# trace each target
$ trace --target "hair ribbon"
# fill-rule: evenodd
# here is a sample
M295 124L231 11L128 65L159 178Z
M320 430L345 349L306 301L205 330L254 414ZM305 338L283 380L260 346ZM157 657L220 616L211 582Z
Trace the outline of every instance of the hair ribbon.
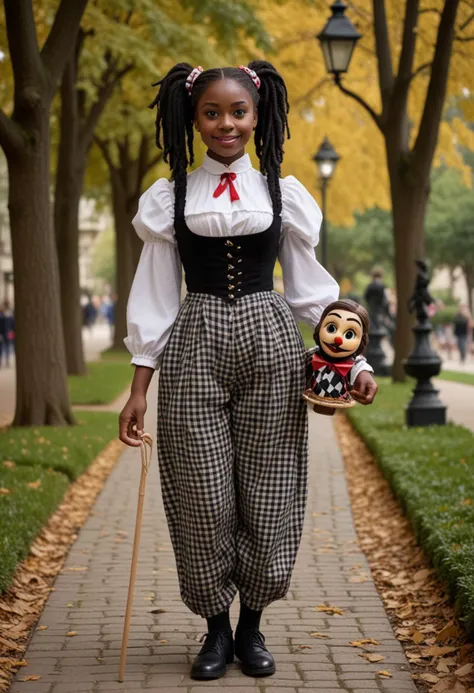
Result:
M245 71L250 77L254 83L255 86L258 91L259 87L260 89L261 81L256 72L248 67L243 65L239 65L238 69Z
M185 87L191 97L191 94L194 83L199 76L204 70L203 70L202 66L197 66L199 67L194 68L187 78L185 83Z

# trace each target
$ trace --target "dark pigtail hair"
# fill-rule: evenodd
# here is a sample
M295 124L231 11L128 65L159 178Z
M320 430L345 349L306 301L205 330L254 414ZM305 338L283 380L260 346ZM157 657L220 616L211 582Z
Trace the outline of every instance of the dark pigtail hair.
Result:
M281 192L279 180L281 176L281 164L283 160L285 136L290 138L290 133L287 115L289 111L288 95L285 83L282 77L271 63L261 60L250 62L248 67L255 71L261 82L259 91L258 112L258 120L255 132L255 141L256 153L260 161L260 170L267 178L267 182L275 213L280 214L282 207Z
M193 138L193 108L189 94L185 87L186 81L193 69L191 65L184 63L179 63L169 70L166 76L155 84L160 86L158 93L150 108L157 106L156 125L156 144L158 148L163 149L163 159L169 164L175 185L175 207L177 216L184 216L187 180L187 167L194 163Z
M260 161L260 170L266 177L274 213L280 215L282 208L281 192L279 183L285 136L290 137L287 116L289 109L286 86L283 79L271 63L264 61L254 61L247 66L256 72L261 83L258 91L251 77L244 71L236 67L215 68L203 71L195 80L190 97L185 85L193 67L186 63L180 63L173 67L162 80L156 83L160 88L157 96L150 107L157 106L156 127L156 144L163 152L164 160L169 164L175 185L175 218L183 217L185 208L187 180L187 167L194 163L193 142L193 129L195 108L205 90L214 81L227 78L235 80L249 92L258 114L258 121L255 132L256 153Z

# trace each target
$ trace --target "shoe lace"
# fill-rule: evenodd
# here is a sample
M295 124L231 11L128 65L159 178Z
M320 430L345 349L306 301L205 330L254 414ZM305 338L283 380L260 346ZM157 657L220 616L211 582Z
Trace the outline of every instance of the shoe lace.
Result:
M205 637L205 642L198 655L204 654L208 652L212 652L219 655L221 653L224 642L225 637L223 633L219 631L215 630L208 633L203 634L199 641L202 642Z
M257 629L249 629L246 633L248 640L249 644L261 648L262 650L266 650L265 643L265 639L263 634Z

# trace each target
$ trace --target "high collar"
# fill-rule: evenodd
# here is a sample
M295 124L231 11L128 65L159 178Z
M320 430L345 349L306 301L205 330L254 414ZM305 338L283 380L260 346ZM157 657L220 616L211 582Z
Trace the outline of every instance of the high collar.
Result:
M241 157L229 165L226 165L210 158L206 153L202 164L202 168L211 174L220 176L224 173L233 172L237 174L240 174L252 168L252 164L249 155L245 154Z

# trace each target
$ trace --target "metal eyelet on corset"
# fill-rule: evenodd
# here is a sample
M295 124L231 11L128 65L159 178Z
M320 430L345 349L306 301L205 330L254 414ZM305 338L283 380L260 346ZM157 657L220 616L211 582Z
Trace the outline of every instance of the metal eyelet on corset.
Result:
M243 262L242 261L242 259L240 258L236 261L239 263Z
M228 287L229 290L231 290L235 288L235 286L231 284L229 284Z
M233 256L229 253L228 252L226 257L229 259L233 259Z
M232 264L228 264L228 271L235 269L233 265Z
M238 276L242 275L242 274L241 270L239 273L238 271Z
M235 298L233 294L229 294L228 297L229 299L233 299Z
M225 244L225 245L230 246L234 246L234 244L229 240L227 240Z
M228 281L229 280L233 280L234 278L234 276L229 274L227 276Z

